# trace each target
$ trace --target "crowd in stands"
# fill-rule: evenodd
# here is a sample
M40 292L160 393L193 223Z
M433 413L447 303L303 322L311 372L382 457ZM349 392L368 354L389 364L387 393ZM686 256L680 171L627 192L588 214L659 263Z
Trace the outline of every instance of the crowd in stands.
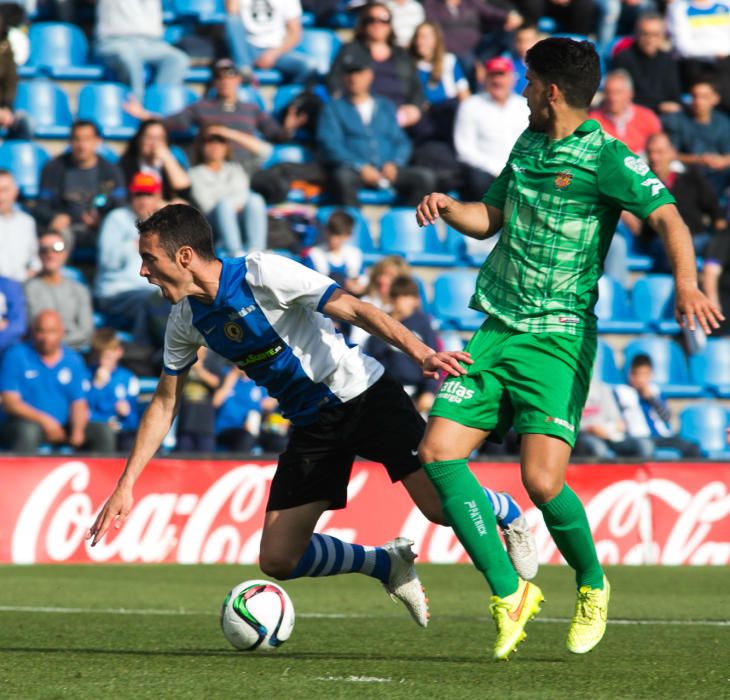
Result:
M657 178L646 185L670 189L692 234L705 292L730 314L730 233L727 228L730 181L730 0L391 0L371 3L339 0L224 0L216 4L159 0L17 0L0 6L0 448L26 452L56 448L110 452L130 448L151 378L159 374L168 302L139 275L137 221L170 202L191 202L207 216L220 256L238 257L251 250L277 249L332 277L346 289L384 309L433 347L460 343L474 321L464 290L496 241L465 240L450 231L418 231L415 245L398 207L413 207L428 191L445 190L467 200L478 200L503 168L515 139L528 125L525 54L543 35L554 34L593 40L604 64L604 79L590 117L646 160ZM598 363L575 454L603 459L671 455L694 458L709 452L676 432L662 390L669 384L649 352L628 356L623 376L609 376ZM185 452L283 450L289 427L273 400L236 368L202 350L185 388L172 446ZM606 257L605 273L625 296L638 273L670 273L659 236L626 212ZM341 328L352 343L360 343L403 384L425 415L438 389L404 355L359 328ZM108 122L96 106L71 110L33 97L33 89L55 83L54 100L68 101L68 80L80 87L111 85L120 97ZM463 317L440 314L416 268L419 263L443 269L438 281L463 300ZM362 205L392 206L396 223L374 243ZM65 64L60 53L45 59L54 30L81 46ZM36 145L37 170L29 178L11 145ZM488 454L513 453L518 443L513 435L504 446L484 446ZM624 319L657 332L659 318L640 324L639 308ZM697 374L701 396L722 396Z

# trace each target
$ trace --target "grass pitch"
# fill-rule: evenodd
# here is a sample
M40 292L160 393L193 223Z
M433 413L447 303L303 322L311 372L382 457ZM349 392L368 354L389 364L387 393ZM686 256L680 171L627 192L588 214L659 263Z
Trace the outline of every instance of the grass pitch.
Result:
M375 581L359 575L292 581L284 584L296 607L297 620L292 638L275 653L237 652L229 647L218 626L217 609L231 586L262 574L252 566L97 566L0 566L0 698L135 698L245 698L249 700L281 698L477 699L488 698L730 698L730 573L724 568L612 567L607 572L612 584L611 621L603 642L592 653L579 658L565 651L565 639L574 604L572 574L567 567L542 567L537 579L547 597L541 615L527 626L528 638L508 663L490 661L495 629L487 611L487 589L479 574L469 565L424 565L418 568L431 600L432 619L427 631L416 627L402 608L392 603Z

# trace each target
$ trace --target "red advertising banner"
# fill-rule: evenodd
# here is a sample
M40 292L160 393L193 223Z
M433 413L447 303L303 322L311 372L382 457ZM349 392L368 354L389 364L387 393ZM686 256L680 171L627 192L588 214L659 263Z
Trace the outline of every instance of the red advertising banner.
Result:
M123 463L117 459L0 458L0 563L106 562L255 563L269 484L275 469L274 462L153 459L135 488L135 505L125 524L92 549L85 539L86 530L115 484ZM570 465L567 480L585 503L601 561L608 563L730 564L730 465L717 463L627 465ZM466 555L450 529L431 524L415 508L401 485L392 485L380 465L357 463L353 469L347 509L324 513L316 530L353 542L379 544L401 534L414 540L421 562L466 562ZM521 485L518 466L512 464L473 463L472 468L480 482L496 490L507 490L517 498L535 532L542 563L561 561L537 509L531 505Z

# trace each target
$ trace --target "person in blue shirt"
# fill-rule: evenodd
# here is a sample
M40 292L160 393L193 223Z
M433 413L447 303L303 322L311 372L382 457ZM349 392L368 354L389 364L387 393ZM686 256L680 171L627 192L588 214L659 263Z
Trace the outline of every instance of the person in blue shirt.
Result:
M9 347L19 341L25 334L27 330L27 320L25 300L22 285L18 282L10 278L0 276L0 356Z
M415 204L436 180L430 169L407 165L412 153L411 143L398 123L395 105L386 98L371 94L370 90L374 77L372 63L367 54L347 54L342 60L345 93L343 97L332 100L323 106L317 125L317 139L321 159L328 170L331 181L329 191L336 205L358 206L358 188L383 189L393 187L404 205Z
M14 452L35 452L43 442L99 452L110 452L114 450L113 434L105 426L89 421L87 369L80 354L62 344L64 329L60 316L56 311L46 310L39 313L31 323L31 342L14 345L5 352L0 363L0 392L3 410L7 418L0 430L4 445Z
M246 376L245 372L234 366L227 373L213 398L213 404L216 408L215 427L217 446L229 451L248 453L255 447L260 428L265 402L276 403L273 399L267 397L263 389Z
M183 385L202 345L235 363L279 402L281 413L293 426L288 446L280 456L270 489L260 548L259 564L265 575L283 579L357 572L373 577L405 605L418 625L427 626L427 602L413 563L412 541L399 537L380 547L366 547L313 531L325 510L345 508L350 472L356 455L384 464L392 481L400 481L423 514L434 522L445 524L437 493L421 467L417 450L425 425L408 396L375 359L364 354L358 346L348 346L329 317L368 328L413 358L426 376L461 376L472 359L463 351L439 352L429 347L387 314L345 292L332 280L288 258L257 251L240 258L220 260L215 257L210 226L200 212L188 205L169 205L138 224L140 235L141 274L173 304L166 332L163 371L118 484L87 532L94 547L113 524L120 527L132 508L134 484L168 432L180 401ZM525 526L521 539L527 556L519 558L536 570L536 549ZM514 505L513 525L520 520L519 510L510 498L506 510ZM509 545L516 530L506 528L505 534Z
M114 431L117 451L126 451L131 448L139 422L140 413L138 400L139 392L139 380L130 370L118 365L124 353L124 348L115 330L110 328L100 328L95 331L91 344L90 388L88 394L88 399L91 422L104 424Z

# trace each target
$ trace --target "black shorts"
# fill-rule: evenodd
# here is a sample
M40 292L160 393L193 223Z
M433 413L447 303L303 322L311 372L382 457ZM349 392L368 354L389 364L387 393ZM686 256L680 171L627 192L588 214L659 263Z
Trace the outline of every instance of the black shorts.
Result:
M272 482L266 511L285 509L317 501L329 501L331 509L345 508L347 501L347 488L355 456L384 464L393 483L421 468L416 451L424 433L425 423L402 387L386 372L379 380L361 395L345 403L322 412L318 421L311 425L294 427L286 451L280 455L277 469Z

